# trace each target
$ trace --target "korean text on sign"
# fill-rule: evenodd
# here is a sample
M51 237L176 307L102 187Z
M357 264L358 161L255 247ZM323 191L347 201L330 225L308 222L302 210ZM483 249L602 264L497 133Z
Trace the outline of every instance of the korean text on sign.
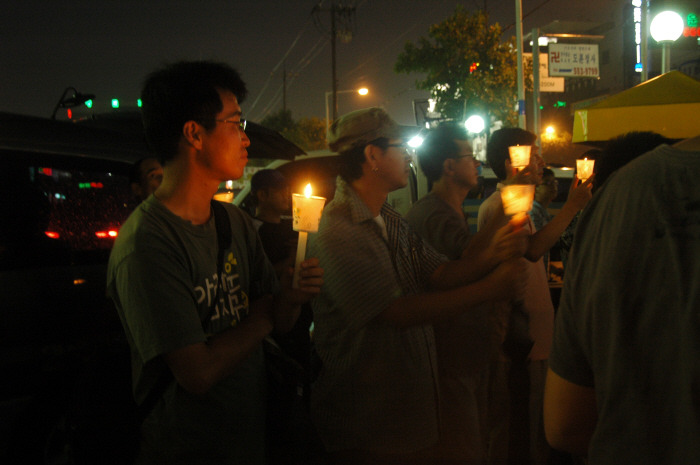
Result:
M549 76L578 77L599 77L599 66L598 45L582 44L549 44Z

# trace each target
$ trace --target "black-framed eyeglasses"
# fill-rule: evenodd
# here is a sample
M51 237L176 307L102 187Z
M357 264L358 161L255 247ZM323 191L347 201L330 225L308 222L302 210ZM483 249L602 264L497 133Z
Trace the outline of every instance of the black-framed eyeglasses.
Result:
M226 123L236 125L239 129L244 131L245 130L247 126L247 122L245 119L241 118L241 119L237 121L232 119L217 119L207 120L210 121Z
M233 124L237 125L240 130L245 130L247 125L247 121L242 118L237 121L229 119L216 119L213 121L226 123Z

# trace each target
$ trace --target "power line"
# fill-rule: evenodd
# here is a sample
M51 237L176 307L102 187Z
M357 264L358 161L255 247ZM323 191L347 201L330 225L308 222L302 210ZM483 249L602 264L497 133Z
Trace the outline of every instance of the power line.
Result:
M248 111L252 113L259 101L261 97L269 85L272 79L279 68L284 63L286 59L298 42L310 23L313 17L309 17L299 33L278 63L274 67L270 73L263 87L256 98L253 102Z

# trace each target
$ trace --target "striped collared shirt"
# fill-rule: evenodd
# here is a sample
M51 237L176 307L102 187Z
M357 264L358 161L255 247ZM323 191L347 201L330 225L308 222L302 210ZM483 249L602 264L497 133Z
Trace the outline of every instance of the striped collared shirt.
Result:
M388 240L384 238L380 226L364 203L346 182L338 177L335 198L324 211L318 234L311 240L310 255L318 257L325 271L322 292L313 302L315 325L314 338L317 350L323 362L323 369L312 393L313 417L328 450L362 449L384 452L411 452L430 446L437 440L437 397L436 390L437 370L433 332L431 326L416 326L402 329L391 326L378 317L398 297L424 292L430 277L447 258L436 252L411 230L398 213L385 203L380 212L385 223Z

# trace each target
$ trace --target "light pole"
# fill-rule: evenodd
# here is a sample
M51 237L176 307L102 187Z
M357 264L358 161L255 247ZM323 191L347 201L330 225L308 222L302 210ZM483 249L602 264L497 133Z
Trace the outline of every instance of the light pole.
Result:
M333 94L333 91L325 91L325 99L326 121L326 133L328 133L329 128L330 124L329 117L329 104L328 100L329 96ZM363 96L369 93L368 89L363 87L359 89L353 89L336 91L335 94L352 93L357 92L358 94Z
M661 74L664 74L670 70L670 45L678 39L683 32L684 26L683 19L678 13L671 11L663 11L655 16L650 25L650 31L652 38L662 45L662 63Z

